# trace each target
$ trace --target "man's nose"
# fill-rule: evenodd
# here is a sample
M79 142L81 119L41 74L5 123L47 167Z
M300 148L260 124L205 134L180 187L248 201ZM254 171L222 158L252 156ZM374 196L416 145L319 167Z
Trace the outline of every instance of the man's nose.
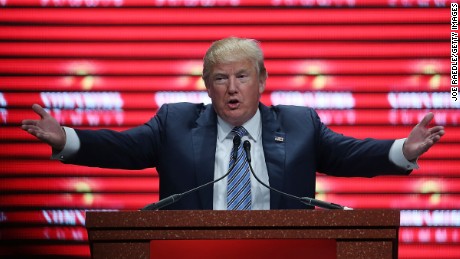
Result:
M234 93L237 92L238 87L237 84L238 83L236 79L237 78L231 77L229 79L229 83L228 90L230 93Z

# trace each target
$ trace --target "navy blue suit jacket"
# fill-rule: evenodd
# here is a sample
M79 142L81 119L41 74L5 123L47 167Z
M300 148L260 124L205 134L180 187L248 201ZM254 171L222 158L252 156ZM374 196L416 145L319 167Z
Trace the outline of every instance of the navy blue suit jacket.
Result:
M144 125L122 132L107 130L76 130L81 142L81 147L74 159L68 162L77 164L110 168L140 169L150 167L156 167L160 177L160 199L176 193L184 192L214 179L214 168L217 134L217 115L211 105L180 103L163 105L156 115ZM260 104L264 153L269 176L269 184L276 189L299 196L315 197L315 176L317 171L337 176L357 176L370 177L382 174L408 174L405 170L394 165L387 157L393 140L356 139L337 134L322 124L316 112L312 108L289 106L278 106L268 107ZM213 209L213 187L211 185L178 201L164 209ZM306 207L297 201L283 197L272 191L270 195L270 209L295 209Z

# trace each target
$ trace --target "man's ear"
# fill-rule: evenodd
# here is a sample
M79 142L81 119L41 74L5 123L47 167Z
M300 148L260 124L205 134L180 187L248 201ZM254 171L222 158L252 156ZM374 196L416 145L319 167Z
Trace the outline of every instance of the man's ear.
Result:
M259 93L262 94L264 92L266 84L267 74L263 75L260 75L259 78Z
M202 79L204 83L205 87L209 97L211 97L210 89L207 82L205 81L207 80Z

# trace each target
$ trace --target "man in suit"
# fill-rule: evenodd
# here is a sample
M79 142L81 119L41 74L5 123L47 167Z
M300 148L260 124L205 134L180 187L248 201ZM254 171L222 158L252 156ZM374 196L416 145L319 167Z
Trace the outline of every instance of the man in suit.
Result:
M443 126L427 127L434 115L430 113L414 128L406 139L393 140L355 139L333 132L322 123L314 110L306 107L282 106L268 107L259 102L266 83L267 75L262 51L257 41L231 37L213 43L204 57L203 78L213 105L184 103L163 105L155 116L145 124L122 132L107 130L75 130L62 126L38 105L33 105L33 110L42 117L38 120L24 120L22 128L51 146L53 151L53 157L67 163L112 168L139 169L149 167L156 167L160 177L160 199L183 192L223 176L229 171L229 161L238 157L232 155L240 144L232 142L235 137L235 127L243 126L242 141L249 141L251 147L252 165L257 176L265 183L276 189L298 196L315 197L315 171L337 176L359 176L370 177L382 174L409 174L417 165L415 161L444 135ZM230 179L226 178L190 195L164 209L231 209L227 199ZM249 194L245 196L250 201L244 209L292 209L305 208L305 205L269 190L249 175Z

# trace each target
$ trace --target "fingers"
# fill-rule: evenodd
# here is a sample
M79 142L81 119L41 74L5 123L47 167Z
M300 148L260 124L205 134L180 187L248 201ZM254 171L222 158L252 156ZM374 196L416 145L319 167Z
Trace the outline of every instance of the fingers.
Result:
M36 120L34 120L26 119L22 121L22 125L24 129L24 126L29 125L33 125L33 126L37 125L38 121Z
M442 131L439 132L435 134L432 134L426 138L422 145L422 153L426 152L429 149L441 139L442 135L444 135L444 132Z
M32 110L37 114L43 119L45 117L50 115L39 105L38 104L34 104L33 106L32 104ZM26 119L22 121L22 125L37 125L38 121L39 120Z
M431 128L430 127L429 131L431 134L436 133L442 131L444 131L444 127L442 126L436 126Z
M38 138L41 138L43 134L42 135L42 130L36 126L32 125L22 125L22 129L26 131L30 134Z
M21 126L21 130L22 129L25 131L30 131L28 130L33 128L31 127L35 127L35 125L30 123L24 123L24 120Z
M432 140L434 143L433 144L437 142L441 139L441 136L439 135L437 135L433 137Z
M441 131L431 134L429 138L433 140L435 142L439 141L444 134L445 134L444 130L441 130Z
M37 104L33 104L32 106L32 110L36 113L42 118L43 118L49 115L41 106Z
M428 138L432 140L433 140L434 143L433 144L439 141L441 138L445 133L444 127L442 126L436 126L432 128L431 128L428 130L429 134Z
M429 112L429 113L425 115L425 116L419 124L421 126L426 127L431 121L434 117L434 114L431 112Z

